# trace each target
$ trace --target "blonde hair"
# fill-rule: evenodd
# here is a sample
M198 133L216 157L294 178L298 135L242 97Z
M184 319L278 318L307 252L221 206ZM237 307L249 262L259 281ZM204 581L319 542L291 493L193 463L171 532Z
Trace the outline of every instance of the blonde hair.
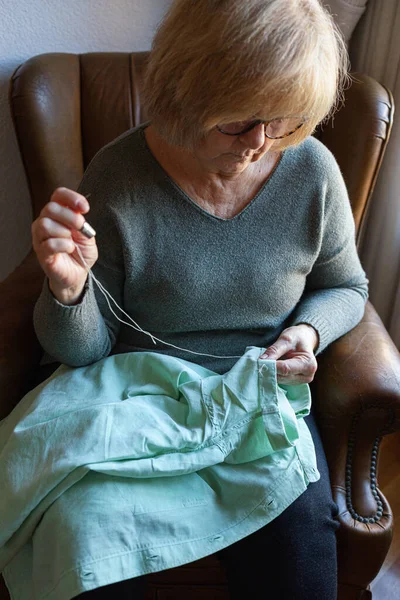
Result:
M299 143L312 133L318 124L332 114L340 99L347 79L348 60L345 43L331 16L317 0L175 0L156 33L149 59L144 90L147 113L158 133L172 145L193 149L218 124L247 119L253 117L267 119L291 116L308 117L305 125L293 134L279 141L275 148L282 149Z

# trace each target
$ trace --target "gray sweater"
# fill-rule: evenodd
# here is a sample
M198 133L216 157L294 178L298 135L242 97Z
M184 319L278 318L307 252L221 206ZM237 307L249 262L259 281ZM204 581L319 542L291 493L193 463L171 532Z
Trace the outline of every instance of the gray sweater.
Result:
M233 218L225 219L211 215L196 204L170 178L149 151L142 126L127 132L102 149L89 165L79 189L83 195L90 194L91 210L87 219L96 230L99 259L92 271L120 305L145 330L170 343L199 352L223 356L243 354L247 346L266 347L274 341L285 327L301 323L311 324L319 333L318 355L331 342L354 327L362 317L367 296L367 279L358 259L354 238L354 224L345 185L334 157L323 144L310 136L298 147L286 149L275 171L250 203ZM155 346L149 337L119 323L92 281L88 280L82 300L77 306L64 306L53 297L46 282L35 308L34 319L36 332L43 347L52 358L72 366L87 365L110 354L132 351L164 352L195 362L220 373L231 368L236 359L197 357L159 343Z

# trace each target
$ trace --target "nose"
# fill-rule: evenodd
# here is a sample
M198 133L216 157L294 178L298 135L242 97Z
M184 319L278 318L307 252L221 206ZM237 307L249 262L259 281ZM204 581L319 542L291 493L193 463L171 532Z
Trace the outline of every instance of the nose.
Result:
M256 150L260 148L264 145L265 141L265 127L263 123L261 123L249 131L239 136L240 139L244 145L249 148Z

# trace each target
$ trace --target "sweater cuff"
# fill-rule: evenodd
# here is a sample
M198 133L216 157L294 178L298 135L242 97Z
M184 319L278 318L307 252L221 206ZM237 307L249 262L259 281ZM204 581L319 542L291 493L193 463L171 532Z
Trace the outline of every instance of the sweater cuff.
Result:
M57 314L63 313L65 316L69 311L71 318L83 309L82 308L87 302L89 296L94 292L90 276L88 277L85 283L79 300L76 304L68 305L64 304L57 299L52 292L49 286L49 280L46 278L42 293L44 302L43 304L53 311L56 311Z

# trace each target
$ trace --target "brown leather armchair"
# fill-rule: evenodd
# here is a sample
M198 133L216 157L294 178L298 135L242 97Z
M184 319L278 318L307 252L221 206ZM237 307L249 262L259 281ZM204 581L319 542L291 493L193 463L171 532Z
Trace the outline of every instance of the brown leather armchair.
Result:
M376 484L377 461L381 437L400 428L400 365L399 354L370 302L363 320L355 329L332 344L319 358L319 368L313 385L313 399L329 464L334 498L339 506L341 527L338 531L339 595L340 600L370 598L369 585L380 569L390 545L393 527L392 511ZM102 146L147 118L141 104L141 88L147 53L96 53L79 55L55 53L34 57L18 68L12 77L10 89L10 105L36 217L55 188L61 185L76 189L89 161ZM345 103L335 117L334 126L326 126L317 134L337 158L347 184L359 236L364 222L376 178L388 140L394 108L391 93L366 75L355 74L352 86L347 90ZM44 277L34 257L31 253L24 261L0 286L0 329L3 342L0 349L0 418L4 417L36 380L41 352L32 328L32 310ZM212 556L192 564L149 575L149 599L229 599L223 570L218 560ZM4 585L1 598L8 598Z

